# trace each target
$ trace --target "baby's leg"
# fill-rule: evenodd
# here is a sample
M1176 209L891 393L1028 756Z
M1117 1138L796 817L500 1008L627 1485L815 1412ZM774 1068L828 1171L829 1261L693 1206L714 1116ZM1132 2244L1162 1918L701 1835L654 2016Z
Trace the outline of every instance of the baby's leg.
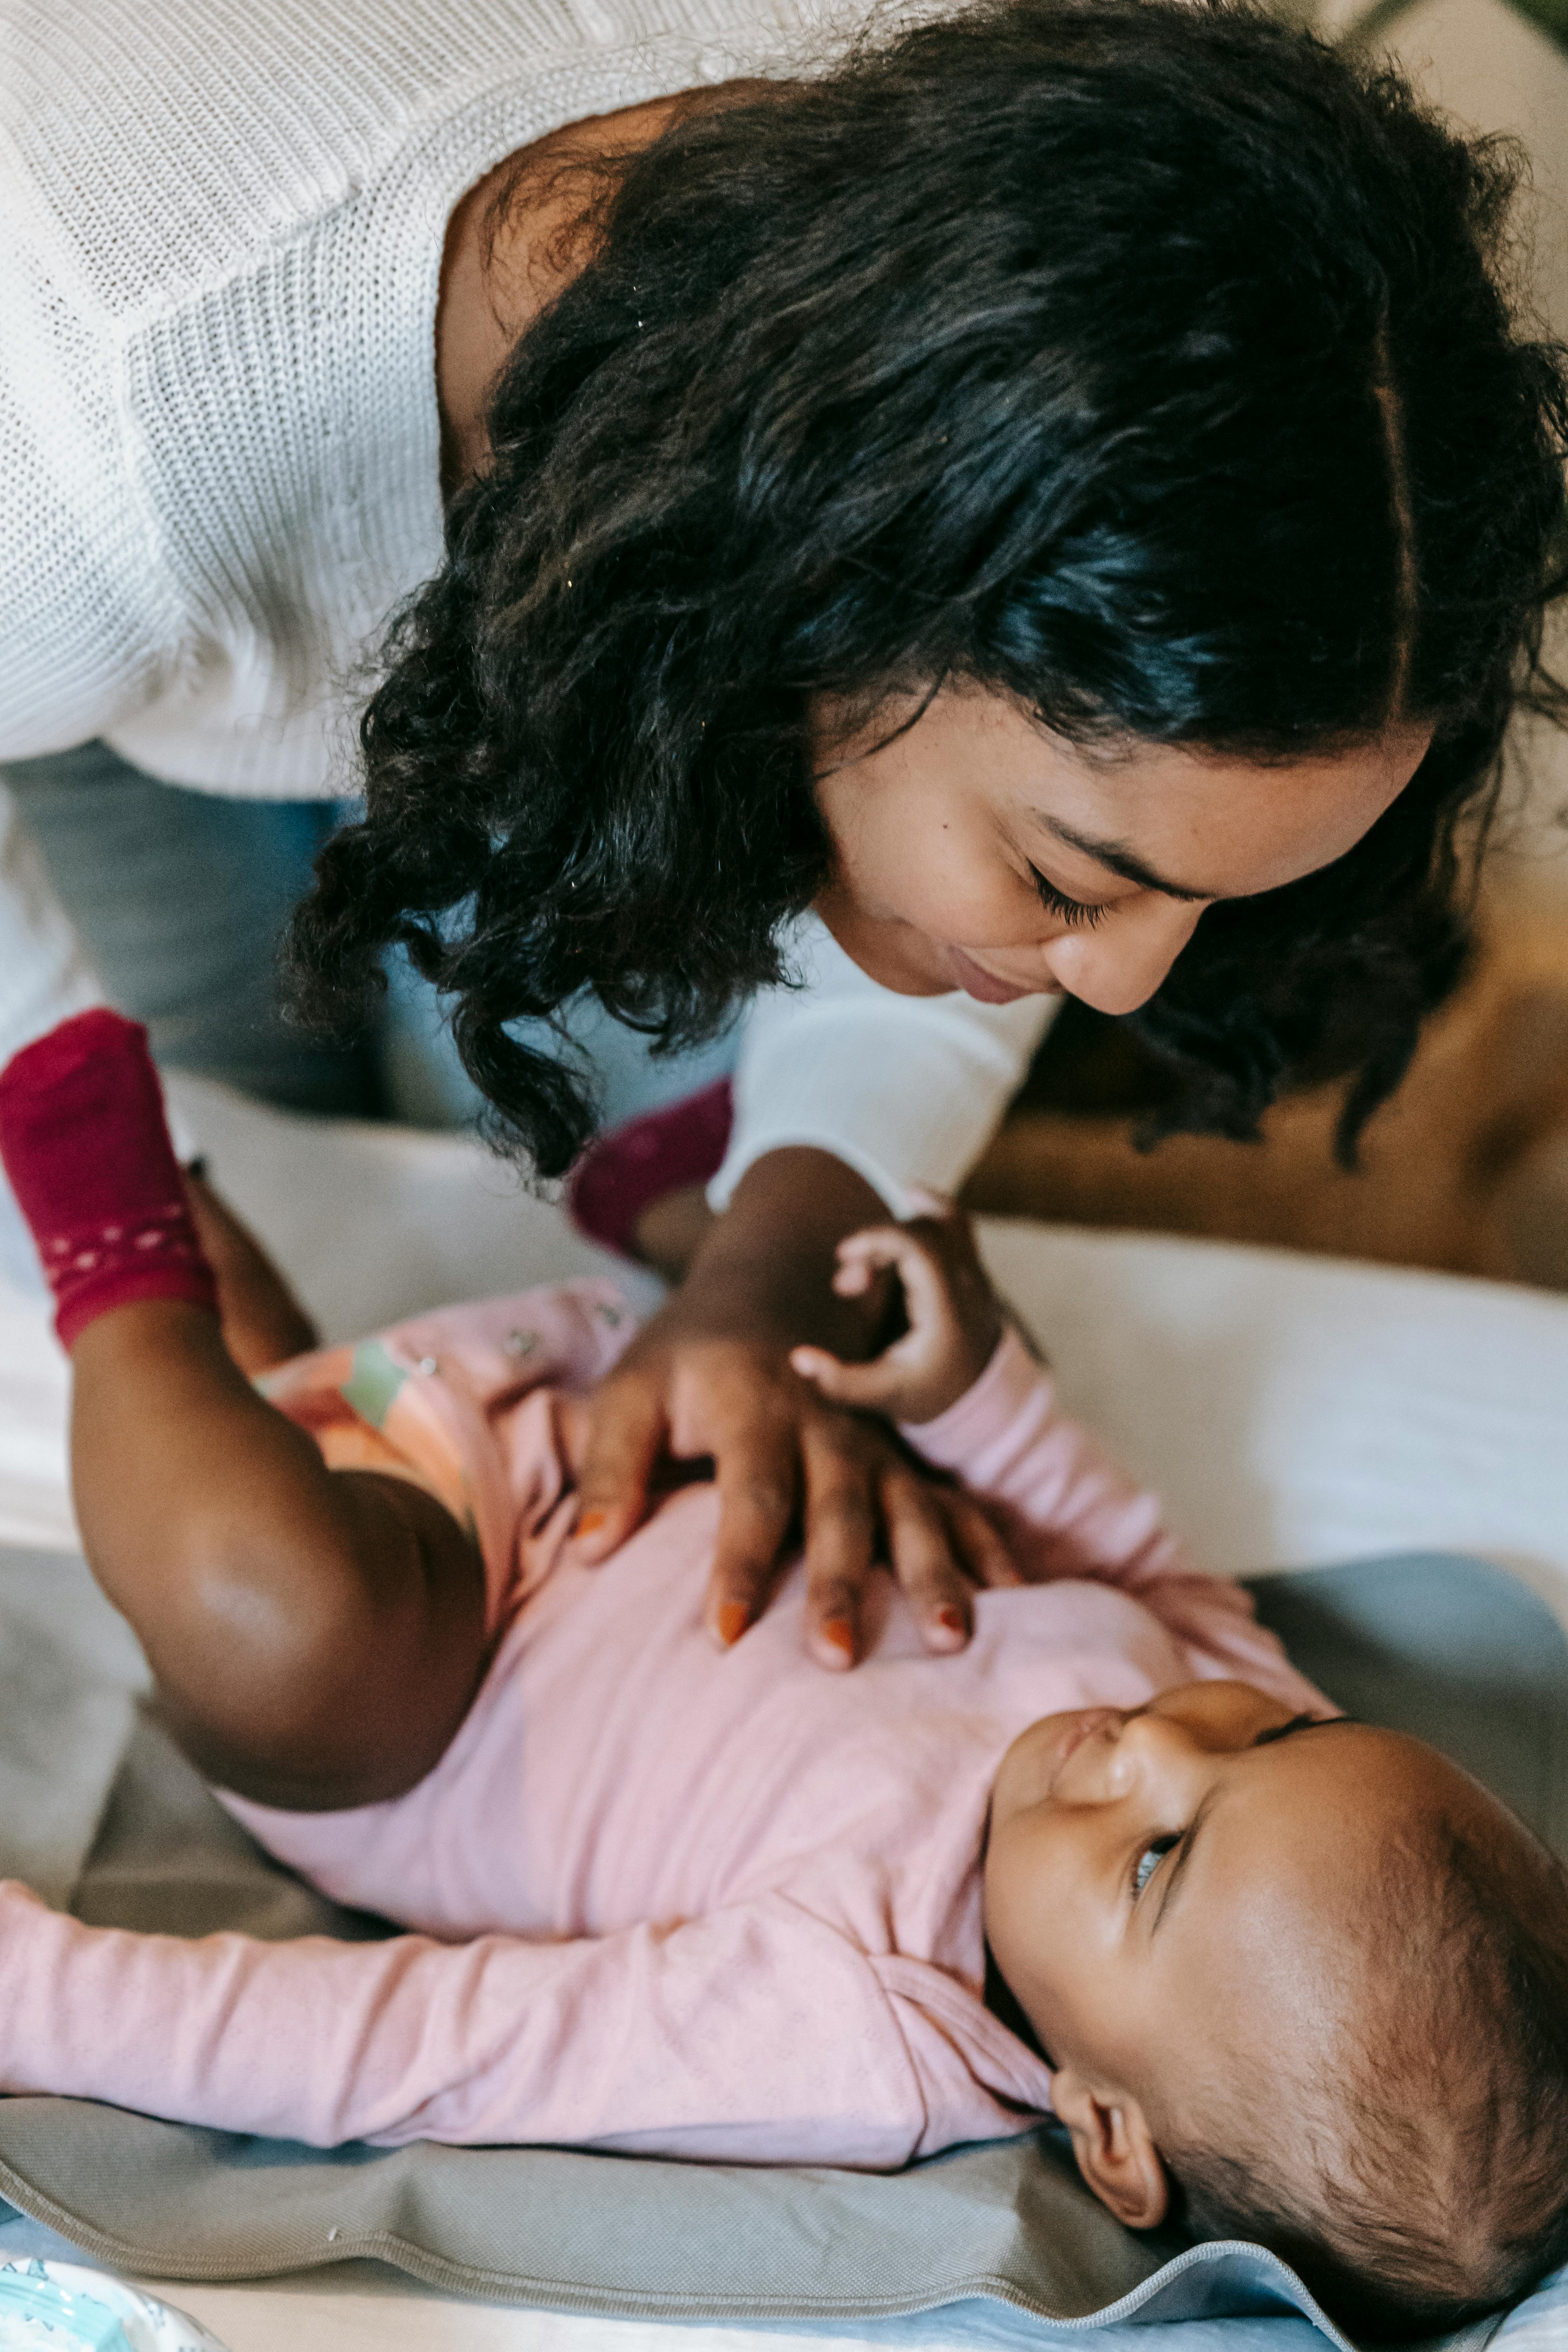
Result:
M207 1776L257 1801L309 1810L358 1805L401 1793L437 1762L464 1716L483 1662L483 1573L476 1547L434 1498L399 1478L329 1471L310 1438L258 1395L224 1349L210 1276L195 1241L142 1033L108 1013L92 1013L24 1051L0 1076L0 1150L57 1293L59 1333L73 1355L73 1479L79 1522L94 1573L141 1637L173 1729Z
M212 1312L178 1299L129 1303L91 1322L73 1349L72 1468L75 1501L88 1558L101 1586L142 1639L170 1727L205 1776L251 1800L291 1809L327 1811L400 1795L437 1763L463 1718L479 1675L484 1644L484 1580L477 1548L434 1496L396 1476L329 1470L310 1436L260 1397L229 1359Z

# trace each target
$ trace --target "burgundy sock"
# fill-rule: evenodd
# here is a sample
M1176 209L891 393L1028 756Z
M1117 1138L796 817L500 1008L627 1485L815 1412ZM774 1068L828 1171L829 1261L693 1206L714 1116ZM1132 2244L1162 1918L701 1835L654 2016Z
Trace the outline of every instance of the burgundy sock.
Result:
M216 1311L216 1283L199 1246L165 1121L161 1085L147 1049L146 1030L105 1008L75 1016L18 1053L0 1073L0 1160L32 1233L57 1306L56 1330L68 1350L87 1324L118 1305L156 1297L178 1297Z
M635 1259L635 1230L645 1209L671 1192L707 1182L723 1162L733 1117L731 1085L727 1077L658 1110L629 1120L593 1139L574 1164L566 1182L566 1204L574 1223L590 1238Z

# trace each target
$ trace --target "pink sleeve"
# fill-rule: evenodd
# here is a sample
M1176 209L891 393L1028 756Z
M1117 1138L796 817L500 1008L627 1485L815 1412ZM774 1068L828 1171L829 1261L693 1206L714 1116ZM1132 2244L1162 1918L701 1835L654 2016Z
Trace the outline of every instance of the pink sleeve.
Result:
M905 1426L902 1433L931 1465L960 1474L970 1489L991 1503L1017 1566L1029 1581L1089 1577L1129 1589L1186 1646L1195 1679L1234 1677L1249 1681L1299 1708L1330 1715L1337 1710L1289 1665L1278 1639L1257 1623L1251 1598L1234 1582L1198 1572L1180 1540L1163 1526L1158 1500L1118 1466L1085 1429L1060 1411L1054 1381L1029 1355L1016 1331L1007 1330L982 1376L947 1412L930 1423Z
M663 1930L641 1927L600 1939L539 1944L492 1935L458 1946L407 1935L377 1944L340 1944L319 1937L273 1944L226 1933L196 1940L82 1927L13 1884L0 1884L0 2090L89 2097L174 2120L329 2146L360 2138L394 2146L421 2137L458 2144L566 2143L734 2161L819 2161L889 2169L910 2160L926 2126L922 2093L893 2006L868 1958L844 1937L784 1900L763 1901Z

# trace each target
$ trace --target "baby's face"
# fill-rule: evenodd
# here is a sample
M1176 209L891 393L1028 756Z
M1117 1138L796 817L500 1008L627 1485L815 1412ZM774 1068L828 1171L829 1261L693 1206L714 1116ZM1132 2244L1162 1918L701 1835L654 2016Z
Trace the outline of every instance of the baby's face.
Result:
M1332 2048L1348 1991L1368 1963L1351 1927L1389 1830L1404 1815L1469 1784L1420 1743L1346 1721L1294 1720L1286 1707L1244 1684L1210 1682L1174 1688L1135 1712L1100 1706L1042 1719L1006 1752L994 1785L985 1872L986 1933L997 1965L1052 2063L1109 2101L1136 2100L1156 2140L1182 2125L1238 2047L1273 2054L1284 2069L1321 2066Z

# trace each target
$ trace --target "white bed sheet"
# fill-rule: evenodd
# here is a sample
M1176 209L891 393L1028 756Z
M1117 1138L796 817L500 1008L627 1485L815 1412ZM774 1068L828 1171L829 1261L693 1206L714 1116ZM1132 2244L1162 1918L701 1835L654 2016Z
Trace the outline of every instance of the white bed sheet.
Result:
M1568 1301L1518 1288L1179 1239L993 1223L984 1236L994 1270L1052 1356L1069 1400L1169 1501L1172 1516L1206 1565L1237 1573L1425 1548L1475 1550L1519 1571L1568 1618ZM212 1158L215 1179L275 1251L330 1336L344 1336L443 1300L605 1271L609 1263L476 1145L460 1139L300 1121L188 1081L176 1088L184 1121ZM801 2342L796 2333L670 2328L460 2304L358 2265L353 2272L269 2286L167 2288L237 2352L726 2352ZM74 1549L65 1465L66 1379L39 1295L15 1280L0 1291L0 1542ZM973 2346L999 2328L958 2311L902 2330L837 2328L814 2344ZM1521 2315L1509 2352L1553 2352L1568 2324L1555 2296ZM0 2255L37 2242L29 2224L0 2228ZM658 1286L614 1267L646 1308ZM1268 2322L1270 2352L1285 2346L1281 2322Z

